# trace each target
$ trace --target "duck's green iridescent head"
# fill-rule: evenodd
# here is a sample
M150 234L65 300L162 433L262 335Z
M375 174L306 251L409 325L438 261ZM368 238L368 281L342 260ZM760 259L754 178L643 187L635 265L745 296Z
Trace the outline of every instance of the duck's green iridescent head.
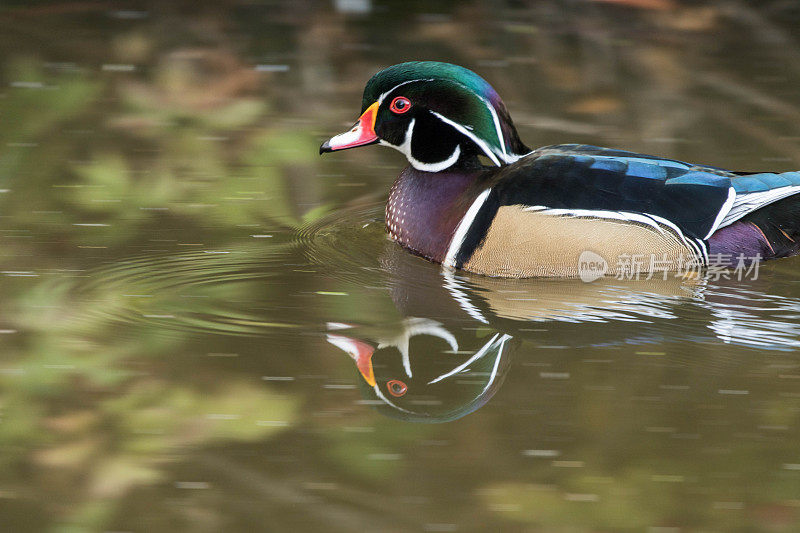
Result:
M401 151L415 168L423 171L438 172L456 164L474 160L477 155L485 156L498 166L514 162L528 150L521 142L505 107L497 92L482 78L466 68L446 63L425 61L402 63L380 71L371 78L365 88L362 103L362 114L351 131L335 136L321 146L321 152L340 150L379 142Z

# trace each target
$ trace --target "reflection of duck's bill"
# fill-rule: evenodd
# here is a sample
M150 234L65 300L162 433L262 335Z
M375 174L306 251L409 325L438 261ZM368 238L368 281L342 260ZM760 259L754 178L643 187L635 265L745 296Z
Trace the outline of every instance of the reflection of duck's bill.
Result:
M375 350L373 346L353 338L329 333L327 337L328 342L338 347L350 355L355 362L358 369L366 382L372 387L377 386L372 363L372 356Z

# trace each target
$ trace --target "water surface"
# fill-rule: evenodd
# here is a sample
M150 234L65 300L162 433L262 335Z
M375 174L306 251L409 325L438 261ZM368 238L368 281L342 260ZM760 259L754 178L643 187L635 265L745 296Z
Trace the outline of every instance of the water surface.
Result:
M617 2L248 2L131 6L14 2L0 11L0 516L8 530L111 531L661 531L792 531L800 527L800 260L786 259L761 266L755 279L549 280L502 280L445 271L399 249L383 235L383 201L404 163L399 154L375 146L319 158L318 144L356 119L363 83L380 67L412 58L457 62L478 71L500 91L527 145L590 142L740 170L800 169L800 14L790 2L719 2L707 7L678 1ZM375 387L368 385L356 362L372 352Z

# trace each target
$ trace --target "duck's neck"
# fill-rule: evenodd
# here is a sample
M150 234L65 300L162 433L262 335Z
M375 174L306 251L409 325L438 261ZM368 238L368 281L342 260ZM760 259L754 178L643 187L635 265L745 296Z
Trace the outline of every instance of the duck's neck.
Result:
M386 208L386 225L389 237L418 254L436 262L442 262L458 225L471 203L469 196L473 195L473 185L484 171L479 168L455 168L451 170L434 173L424 172L409 166L400 175L392 186Z

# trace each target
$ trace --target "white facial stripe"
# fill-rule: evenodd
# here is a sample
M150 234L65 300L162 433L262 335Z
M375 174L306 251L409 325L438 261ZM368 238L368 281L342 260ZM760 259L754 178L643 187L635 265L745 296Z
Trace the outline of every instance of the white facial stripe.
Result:
M505 161L508 162L508 155L506 149L504 136L500 125L499 118L493 105L486 99L479 95L477 95L484 103L486 105L492 116L500 146L502 152L502 156Z
M438 172L446 169L453 165L459 158L461 154L461 150L460 145L456 145L455 149L449 157L443 161L434 163L426 163L418 160L412 155L411 145L415 123L415 119L412 119L409 124L402 145L395 145L383 140L378 141L380 144L391 147L403 153L411 164L418 170L428 172Z
M411 379L413 377L411 367L410 361L409 346L407 342L404 346L400 346L401 355L403 366L407 376Z
M376 384L373 389L378 397L384 402L390 406L403 412L411 414L416 414L411 411L402 408L392 402L382 394L379 385Z
M389 94L399 87L408 84L416 82L423 82L436 81L433 79L415 79L413 80L409 80L401 83L393 87L380 95L377 101L380 105L382 103L388 94Z
M450 347L453 351L459 351L458 342L454 335L442 326L439 322L429 319L414 318L406 321L407 326L405 335L409 338L419 335L428 335L437 337L447 342Z
M490 377L487 383L482 392L485 392L489 388L496 378L504 347L507 340L513 338L509 335L505 334L501 338L499 342L500 346L493 367Z
M488 157L493 161L496 166L501 166L501 164L497 157L487 144L464 126L447 118L437 112L431 111L432 114L447 124L451 125L453 127L458 131L472 140L485 154Z
M412 165L419 170L429 172L438 172L446 169L453 165L459 158L461 153L460 145L456 145L454 152L444 161L437 163L424 163L415 159L410 153L406 155Z
M413 377L412 374L410 358L410 339L415 336L422 335L428 335L437 337L447 342L450 347L453 351L459 351L459 346L456 337L439 323L431 319L417 318L412 317L404 321L402 332L398 337L381 340L378 344L377 349L380 349L392 346L397 348L401 355L404 368L406 373L409 378Z
M497 166L502 166L498 160L498 155L506 163L512 163L523 157L515 154L508 154L505 145L505 140L497 113L493 105L486 99L481 96L476 94L477 97L484 103L491 114L500 144L500 151L493 150L487 145L485 141L479 139L473 134L467 131L466 127L450 120L438 113L431 111L433 114L454 127L472 139ZM382 104L388 94L392 93L397 88L405 85L417 82L428 82L435 81L435 79L415 79L406 81L396 85L379 96L378 103ZM387 144L391 146L395 145Z
M462 371L469 367L475 361L485 356L489 349L494 346L495 341L500 335L500 333L496 333L482 348L465 362L446 373L439 376L428 382L429 385L438 382Z
M515 162L525 156L524 155L509 153L507 151L504 135L500 124L499 117L496 110L489 100L479 95L474 93L484 104L491 114L500 146L500 150L491 149L485 141L479 139L473 134L467 131L468 127L457 123L450 120L436 112L430 111L436 116L455 127L474 141L497 166L501 166L498 157L508 164ZM431 82L437 80L432 78L422 78L418 79L408 80L398 84L381 94L377 101L380 105L390 93L399 87L416 82ZM396 146L382 141L381 144L397 148Z
M411 156L411 142L416 119L412 119L410 122L405 134L404 139L402 144L398 146L387 142L388 145L396 149L405 155L410 162L414 156Z
M451 242L448 248L448 251L442 265L448 268L455 268L455 264L456 256L461 248L466 237L466 235L479 211L487 199L492 188L486 188L476 199L469 208L459 224Z

